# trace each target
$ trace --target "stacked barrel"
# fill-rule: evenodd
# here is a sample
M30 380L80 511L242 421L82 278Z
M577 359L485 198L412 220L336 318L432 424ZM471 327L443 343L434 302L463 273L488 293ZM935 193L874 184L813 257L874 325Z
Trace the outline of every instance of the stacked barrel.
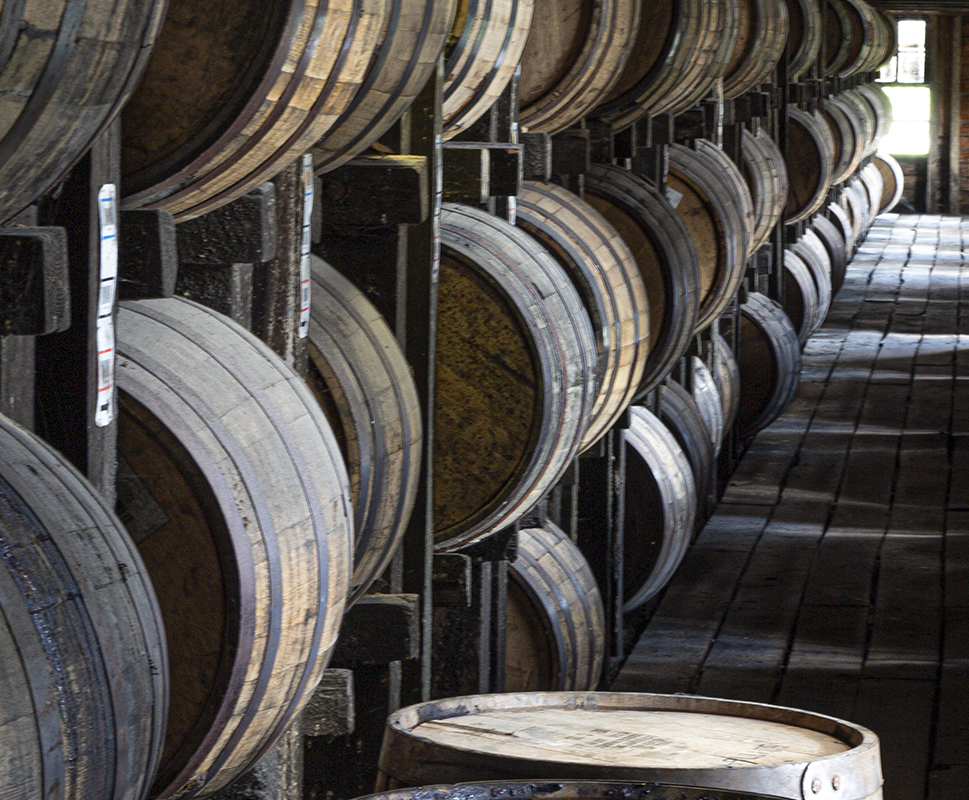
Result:
M184 0L53 1L27 0L4 9L0 26L0 217L8 221L33 203L46 202L92 143L120 118L121 206L168 211L177 223L204 217L247 195L306 154L316 175L335 172L362 154L387 155L407 137L387 135L429 85L433 88L431 140L495 145L501 108L511 146L526 132L557 149L579 140L586 156L531 173L500 215L496 204L430 203L439 258L426 266L433 289L433 391L419 391L394 329L339 264L305 250L306 357L300 373L243 326L202 304L171 296L125 302L117 312L117 501L114 508L38 438L0 417L0 562L0 701L0 796L139 800L212 796L259 762L306 705L335 648L344 613L389 569L421 497L435 554L465 553L510 530L518 539L507 568L505 686L510 691L590 692L608 678L606 648L615 618L649 604L674 574L745 442L780 415L797 392L801 347L821 326L871 221L899 201L901 169L877 148L891 121L891 105L871 77L896 52L895 22L862 0L240 0L231 4ZM549 511L549 499L587 465L607 463L609 541ZM455 770L440 781L496 778ZM847 744L870 746L863 730Z

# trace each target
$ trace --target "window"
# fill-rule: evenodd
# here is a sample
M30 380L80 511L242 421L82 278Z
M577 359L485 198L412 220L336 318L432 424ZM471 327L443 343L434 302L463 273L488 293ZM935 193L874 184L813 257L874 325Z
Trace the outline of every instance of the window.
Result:
M894 123L890 131L879 147L892 155L926 155L929 150L930 89L925 84L925 52L926 24L924 20L899 20L898 26L899 40L898 54L880 72L877 80L881 83L892 102Z

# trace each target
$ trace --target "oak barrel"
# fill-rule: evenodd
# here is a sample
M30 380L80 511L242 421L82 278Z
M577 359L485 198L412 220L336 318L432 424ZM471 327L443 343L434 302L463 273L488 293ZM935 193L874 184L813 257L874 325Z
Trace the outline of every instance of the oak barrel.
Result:
M866 193L869 209L867 227L871 227L882 206L885 186L880 170L873 163L869 163L859 172L860 184Z
M761 129L755 134L745 129L742 135L742 172L750 192L754 211L754 223L750 252L756 252L770 237L783 214L788 199L789 183L786 163L777 145L765 130Z
M165 10L166 0L121 0L109 4L87 0L22 0L5 4L0 19L0 221L8 219L58 183L124 105L143 72Z
M275 175L318 142L348 108L364 79L388 12L386 0L241 0L231 3L212 3L201 0L171 0L145 75L123 110L122 188L124 208L159 207L171 211L177 220L190 219L236 199Z
M893 123L893 107L890 99L883 89L876 84L862 84L852 90L854 94L859 95L871 107L875 122L874 138L865 153L866 157L874 155L878 148L880 142L888 133Z
M518 66L528 37L534 10L534 0L460 0L445 54L445 76L442 112L443 136L447 140L468 128L491 108L513 77Z
M618 231L634 255L645 285L649 309L651 348L637 395L641 396L656 386L670 372L689 346L696 324L699 305L700 274L698 257L688 230L672 205L651 183L627 170L612 165L593 165L585 177L585 200L600 212Z
M826 213L826 218L833 223L845 242L848 260L852 257L856 248L857 241L856 240L850 218L842 206L836 202L832 202L827 206Z
M820 76L825 78L840 75L849 59L849 55L852 44L852 23L847 6L844 0L819 0L824 8L824 37L825 45L823 53L824 57L818 64Z
M784 295L783 308L785 313L796 331L799 344L803 346L812 333L818 316L819 301L817 291L808 267L798 254L789 249L784 251Z
M699 259L700 273L700 304L695 330L700 331L721 315L733 299L744 277L754 223L754 208L749 189L738 167L716 145L699 138L695 149L675 144L670 146L666 195L688 230Z
M755 703L682 695L604 693L538 692L468 696L438 700L404 708L388 718L379 764L378 789L396 785L419 785L434 781L505 780L527 776L532 780L607 779L668 782L739 791L765 791L792 800L814 797L847 800L881 800L882 779L878 737L868 729L844 721L806 711Z
M714 456L719 455L726 430L724 423L724 404L713 372L704 360L698 356L694 356L692 362L694 387L692 395L708 433L713 448Z
M660 421L664 424L680 445L689 460L696 488L698 515L703 517L713 486L713 473L714 451L713 443L702 414L693 396L680 384L671 379L657 389L657 410Z
M186 299L168 299L121 303L117 325L119 410L117 503L147 567L160 602L167 632L172 696L165 747L152 795L162 798L212 794L243 773L266 752L308 700L325 667L338 632L349 587L352 529L349 482L336 440L320 408L302 379L260 340L227 318Z
M522 528L519 532L517 558L508 564L508 588L505 692L546 690L581 691L596 689L600 678L605 656L605 614L602 599L592 570L579 549L564 532L547 520L541 527Z
M619 797L635 800L772 800L766 795L728 790L715 790L671 784L647 783L626 783L614 781L490 781L484 783L423 786L411 789L394 789L367 796L359 800L494 800L498 798L515 798L519 800L609 800Z
M807 229L801 237L790 247L804 262L808 268L815 287L818 303L816 317L811 329L811 334L815 333L822 325L830 310L832 295L832 270L831 261L827 251L819 237L812 230Z
M848 248L842 231L832 222L824 216L818 215L811 221L812 230L822 243L826 250L831 264L831 271L832 297L836 295L844 283L848 261Z
M639 28L642 4L633 0L537 0L536 13L540 23L531 27L521 60L519 124L525 129L553 134L580 120L604 98L618 79L632 51L633 41Z
M741 385L740 380L739 366L733 352L724 337L714 330L713 338L714 344L713 375L722 403L724 419L724 431L731 430L739 410Z
M788 76L791 81L798 81L817 60L821 46L824 26L818 0L786 0L789 17L789 32L787 46L788 62Z
M875 154L872 162L881 175L884 187L881 206L878 210L880 214L891 210L900 200L904 191L904 176L899 162L890 154L883 152L879 152Z
M618 129L627 127L647 114L676 114L689 109L705 96L725 71L737 37L738 29L737 0L656 0L643 7L643 17L624 70L608 95L591 115L601 118Z
M516 224L543 245L565 270L578 292L592 322L598 356L596 394L587 431L583 437L581 449L585 450L605 435L632 401L642 380L650 345L649 306L645 285L634 256L615 228L592 206L576 195L551 183L524 182L518 198Z
M162 616L144 565L119 519L92 486L56 451L6 418L0 417L0 616L0 795L6 800L86 800L143 800L161 755L168 702L167 659Z
M625 520L623 536L624 557L623 570L625 610L638 608L663 588L681 563L692 535L697 513L696 485L689 459L672 433L653 413L640 405L630 408L630 426L624 433L626 453Z
M813 115L789 104L788 109L788 160L787 169L790 180L785 222L791 223L806 219L816 212L823 205L833 177L833 140L827 125L817 112Z
M842 9L847 21L847 50L845 59L837 73L842 77L858 74L864 70L872 55L872 51L876 45L877 30L875 26L873 11L865 0L828 0L829 8L837 5L839 15Z
M737 422L741 435L752 435L775 420L789 405L798 387L801 368L801 355L797 332L779 304L760 293L750 292L746 302L741 305L741 333L739 350L736 355L740 376L740 401Z
M773 72L785 51L789 30L789 18L787 6L776 0L738 0L738 34L735 46L723 78L723 90L725 98L736 98L747 92L758 88L760 84L771 80Z
M315 170L320 173L334 169L370 147L403 115L429 80L450 32L457 4L455 0L387 0L387 10L378 44L359 89L347 107L312 149Z
M562 267L533 238L504 220L469 206L445 204L441 222L441 255L436 362L436 391L434 411L434 537L438 549L453 549L517 521L554 485L577 453L588 425L595 394L596 347L591 324L578 294Z
M856 245L860 245L869 226L868 221L871 210L868 194L861 183L860 179L857 175L847 183L841 197L841 205L850 221Z
M865 136L861 121L851 106L835 96L830 98L823 98L819 104L819 109L830 130L834 144L832 184L836 185L844 182L856 171L863 158L866 147Z
M349 602L354 602L387 567L407 527L415 500L421 464L423 437L420 402L410 368L388 324L360 290L327 263L311 255L311 304L308 337L308 382L337 437L350 476L355 537L352 580Z
M848 90L834 96L834 100L842 105L846 112L851 113L858 126L861 136L861 143L855 146L861 147L861 158L866 157L874 146L878 122L874 108L859 92Z

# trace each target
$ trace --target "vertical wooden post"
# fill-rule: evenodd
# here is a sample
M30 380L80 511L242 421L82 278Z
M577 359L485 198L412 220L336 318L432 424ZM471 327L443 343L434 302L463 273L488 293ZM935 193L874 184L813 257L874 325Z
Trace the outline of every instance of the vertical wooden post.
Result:
M961 215L961 187L962 183L960 149L962 77L961 73L962 53L962 15L953 15L951 19L952 50L951 55L949 115L949 156L948 214L953 215Z
M434 73L410 110L409 154L427 156L428 162L432 212L425 222L409 227L406 238L406 259L399 274L398 285L398 314L403 313L402 325L397 327L397 334L413 372L423 411L424 433L424 464L411 520L403 541L401 587L403 591L416 594L421 598L421 654L419 659L402 665L400 703L425 701L430 698L431 670L433 519L433 444L434 370L437 318L437 298L440 256L440 221L442 197L442 117L441 110L444 76L443 57L439 57Z
M939 213L939 175L941 163L939 139L942 132L941 128L942 78L939 67L939 54L937 50L940 38L939 18L934 16L927 19L926 42L936 46L926 46L926 73L929 78L930 94L929 151L927 156L925 210L929 214Z
M115 499L116 451L117 430L115 421L101 427L94 425L98 394L98 359L96 329L100 280L100 231L98 193L103 184L118 185L120 180L120 122L116 119L97 139L89 152L71 172L56 197L46 199L41 208L41 224L63 226L68 234L69 275L72 324L67 331L40 337L36 340L36 388L35 407L37 432L76 466L113 507Z

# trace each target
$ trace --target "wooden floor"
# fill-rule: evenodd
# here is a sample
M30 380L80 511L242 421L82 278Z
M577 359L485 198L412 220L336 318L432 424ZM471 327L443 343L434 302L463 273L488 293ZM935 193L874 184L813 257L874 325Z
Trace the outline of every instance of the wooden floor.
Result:
M969 219L886 215L878 220L854 260L824 328L807 343L800 391L786 414L752 442L719 507L695 543L612 688L625 691L680 692L781 704L830 714L868 726L881 736L886 800L966 800L969 796L969 252Z

